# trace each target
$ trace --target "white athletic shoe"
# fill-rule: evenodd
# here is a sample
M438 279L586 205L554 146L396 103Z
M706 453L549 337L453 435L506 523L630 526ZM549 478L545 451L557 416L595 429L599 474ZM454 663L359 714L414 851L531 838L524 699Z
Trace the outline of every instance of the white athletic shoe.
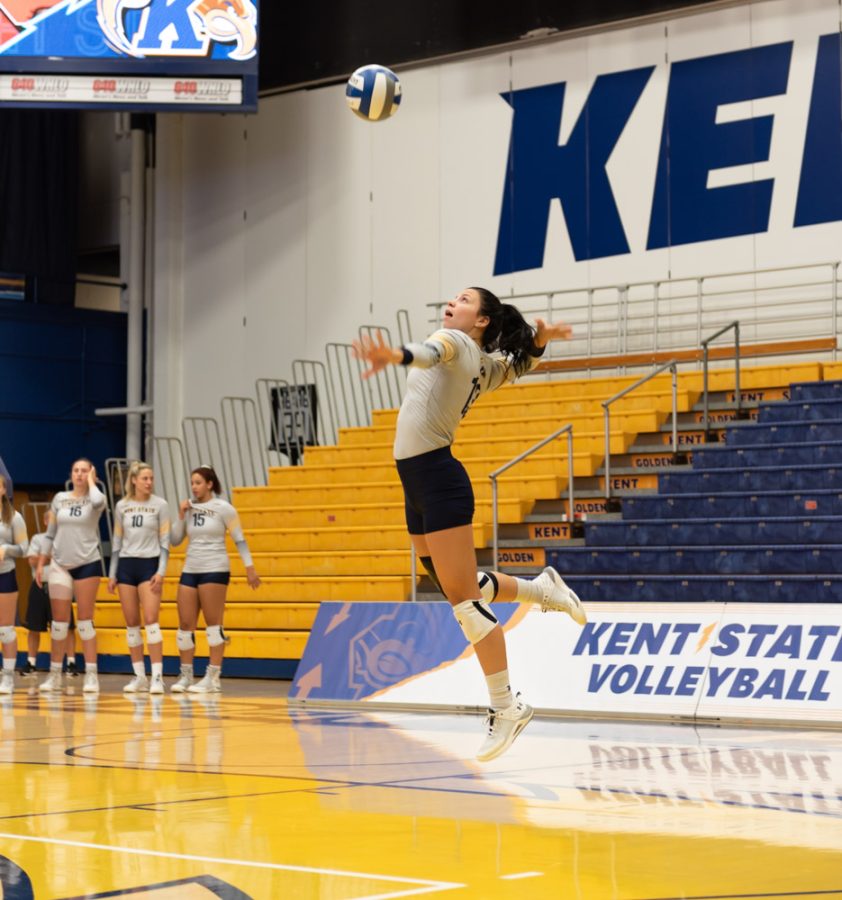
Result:
M181 693L183 692L194 683L194 676L192 666L181 666L180 674L179 677L171 687L171 692L176 693Z
M489 714L486 720L487 735L477 754L477 759L482 762L490 761L505 752L533 717L533 708L523 701L518 693L512 704L504 710L489 710Z
M39 691L45 692L62 691L62 676L60 672L55 672L51 671L46 678L38 687Z
M0 695L9 695L13 693L14 689L14 671L3 670L0 676Z
M165 694L164 682L161 675L153 675L149 684L149 693L155 695Z
M220 676L220 672L209 673L208 671L200 681L188 687L187 690L190 693L200 694L221 693Z
M124 686L123 691L127 693L135 693L148 692L150 689L148 680L146 676L139 676L135 675L130 682L129 682Z
M551 567L546 567L541 574L534 579L534 583L541 587L543 594L541 605L542 612L553 611L567 612L577 624L584 625L587 621L587 615L578 596L569 588L555 569Z
M95 672L85 672L82 691L85 693L99 693L100 687L99 688L98 674Z

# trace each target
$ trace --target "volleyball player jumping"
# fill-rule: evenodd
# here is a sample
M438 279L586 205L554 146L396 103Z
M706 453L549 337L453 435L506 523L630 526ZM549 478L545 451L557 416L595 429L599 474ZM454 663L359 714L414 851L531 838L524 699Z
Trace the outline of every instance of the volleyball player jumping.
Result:
M565 611L582 625L587 619L580 601L551 567L531 582L497 573L478 577L472 525L474 501L471 483L463 465L452 456L451 449L458 423L479 396L517 378L536 366L549 340L570 338L573 330L565 323L548 324L539 318L534 330L515 307L500 302L493 292L472 286L447 303L441 328L423 342L399 347L387 347L381 335L354 342L355 356L370 365L363 377L369 377L391 364L412 367L397 421L394 454L405 495L407 524L414 548L434 582L442 588L468 641L473 645L487 682L490 698L486 737L476 757L483 762L502 755L532 718L533 710L510 686L504 633L488 603L493 598L541 603L542 608ZM498 350L504 358L488 355Z

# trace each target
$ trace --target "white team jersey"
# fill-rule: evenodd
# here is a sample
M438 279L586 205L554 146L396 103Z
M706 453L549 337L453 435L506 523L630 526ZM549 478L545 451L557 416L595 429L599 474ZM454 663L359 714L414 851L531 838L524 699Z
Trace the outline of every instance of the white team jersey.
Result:
M97 487L92 487L87 495L80 497L75 496L69 491L56 494L51 504L50 521L46 535L46 552L51 554L55 563L68 570L101 560L99 540L99 520L105 507L106 497Z
M30 558L42 555L49 556L49 548L47 548L45 542L47 536L45 532L34 535L30 540L27 554ZM47 584L49 576L50 564L46 563L43 568L43 584ZM37 568L37 559L36 566L30 566L33 580L35 579Z
M4 557L0 564L0 574L5 574L14 570L16 565L16 559L24 556L27 548L27 533L25 523L20 513L15 511L10 524L6 524L0 521L0 543L4 548L5 552Z
M393 457L400 459L414 457L452 444L458 424L479 396L517 378L515 371L504 359L486 354L470 336L456 329L442 329L435 332L422 344L411 344L407 346L414 358L407 379L406 393L398 414ZM533 358L532 366L537 365L539 358Z
M185 532L189 540L185 563L182 571L189 574L230 571L230 563L226 543L226 530L230 533L233 541L239 545L244 543L244 537L237 512L231 504L220 498L215 497L203 504L192 500L183 520L174 520L171 536L171 543L178 546L184 538ZM251 565L250 559L245 565Z
M164 499L152 494L146 502L135 499L121 499L115 507L111 570L112 576L116 576L116 566L118 558L147 558L163 557L157 574L162 574L166 567L170 538L170 519L168 503Z

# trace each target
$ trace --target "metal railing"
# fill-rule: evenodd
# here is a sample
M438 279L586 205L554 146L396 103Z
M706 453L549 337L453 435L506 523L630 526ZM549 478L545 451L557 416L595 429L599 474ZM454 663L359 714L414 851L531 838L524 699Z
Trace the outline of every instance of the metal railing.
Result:
M188 471L201 465L209 465L215 470L222 482L223 490L227 493L231 488L221 432L217 421L212 417L199 417L187 416L182 421L182 433L185 453L188 464Z
M222 433L230 469L229 474L230 478L229 489L235 485L267 485L269 463L265 436L263 432L262 423L255 400L249 397L225 396L221 401Z
M362 362L354 357L352 344L329 343L325 346L327 374L337 409L337 428L362 426L369 424L371 415L370 396L365 387L365 382L362 377L365 367Z
M385 409L399 407L405 391L406 373L403 367L389 365L382 370L365 381L369 397L369 403L370 409ZM379 334L388 346L393 346L392 334L388 326L364 325L358 329L359 339L365 338L375 342Z
M517 306L526 317L562 318L574 327L573 340L550 344L545 359L568 357L596 357L650 351L666 352L700 345L703 335L738 316L742 324L744 340L755 342L786 339L835 337L840 330L839 292L838 287L839 261L824 261L813 264L739 271L572 289L559 289L510 295L502 299ZM444 300L427 304L429 328L438 327Z
M183 443L179 438L168 436L155 436L154 441L154 455L153 462L156 474L156 492L169 503L171 517L176 516L180 502L190 496L189 484L190 480L189 476L190 468L187 462Z
M496 568L498 564L499 552L499 512L498 487L497 480L500 475L562 435L568 433L568 494L569 500L568 521L572 524L574 520L574 468L573 445L573 424L568 424L553 433L489 474L492 489L493 549L492 565Z
M292 380L295 388L307 391L312 384L315 391L316 403L316 414L311 409L306 412L312 422L312 428L307 428L304 432L304 447L308 443L335 444L337 437L335 404L325 363L315 360L295 359L292 363ZM300 407L299 414L304 409Z
M616 401L627 395L669 368L672 374L672 446L673 456L677 455L678 450L677 427L677 362L673 360L658 367L629 386L602 402L604 411L605 451L604 465L605 493L606 507L611 502L610 449L610 406Z
M700 342L703 353L703 421L705 433L709 432L709 344L723 334L733 329L735 334L735 386L736 418L742 418L742 402L740 384L740 324L739 320L734 320Z

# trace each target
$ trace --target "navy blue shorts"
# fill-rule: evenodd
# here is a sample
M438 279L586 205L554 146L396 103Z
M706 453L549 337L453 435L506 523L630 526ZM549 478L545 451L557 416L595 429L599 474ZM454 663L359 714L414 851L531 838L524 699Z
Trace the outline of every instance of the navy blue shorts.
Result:
M74 581L94 577L102 577L102 566L101 562L94 562L73 568L67 570Z
M207 584L217 584L228 585L230 581L230 572L190 573L182 572L179 583L190 588L197 588L202 585Z
M119 557L116 578L117 583L136 587L142 583L149 582L157 572L159 564L159 557L147 558Z
M421 455L396 461L398 473L404 489L406 522L410 535L421 535L471 524L474 512L474 497L470 480L461 462L454 458L448 446Z
M13 593L18 591L18 587L15 569L7 573L0 574L0 593Z

